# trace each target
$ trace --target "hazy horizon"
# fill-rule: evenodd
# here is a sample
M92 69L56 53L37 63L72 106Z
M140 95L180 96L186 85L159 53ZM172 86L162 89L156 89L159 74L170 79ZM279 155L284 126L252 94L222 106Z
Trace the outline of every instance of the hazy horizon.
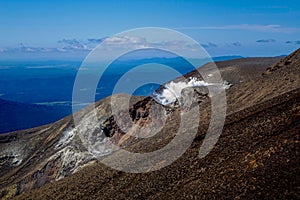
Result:
M36 60L83 60L93 48L97 46L103 40L116 34L130 29L146 27L157 27L173 29L187 35L203 46L212 57L232 55L239 55L245 57L260 57L286 55L300 47L300 24L294 23L300 19L300 1L292 0L284 2L276 0L272 1L263 0L247 1L224 1L216 0L192 1L132 1L111 1L107 2L97 1L51 1L47 2L34 0L21 1L15 0L8 1L0 0L0 23L1 27L0 36L0 59L21 60L27 59ZM148 43L142 38L138 38L139 42ZM122 44L126 44L125 39Z

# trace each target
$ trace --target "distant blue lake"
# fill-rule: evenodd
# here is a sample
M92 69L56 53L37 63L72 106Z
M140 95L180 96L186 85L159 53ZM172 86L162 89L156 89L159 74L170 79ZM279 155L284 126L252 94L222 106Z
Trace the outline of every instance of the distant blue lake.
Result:
M0 61L0 99L11 102L8 104L3 102L0 106L0 133L27 128L54 122L72 113L72 95L74 82L79 68L82 62L64 61L48 61L32 62ZM124 74L135 67L143 64L154 63L158 63L169 66L183 74L195 69L187 61L181 58L176 57L174 58L158 58L120 61L116 61L111 64L103 74L98 83L95 95L95 101L96 101L111 95L115 85L122 76ZM153 69L150 66L149 70L143 71L137 71L136 78L143 77L140 75L152 76L161 75L164 83L174 78L168 74L165 68ZM157 84L147 84L138 88L133 94L136 95L148 96L160 86ZM93 68L89 68L84 74L86 77L86 87L80 89L83 95L90 89L88 80L94 79L96 74ZM15 119L22 109L22 105L27 108L22 111L24 116L32 116L30 120L27 119L26 122L19 126ZM41 117L39 114L39 110L51 110L51 115L45 115L45 112L41 112ZM83 108L86 102L78 102L78 109ZM14 112L14 102L18 102ZM203 64L208 61L204 60L199 63ZM38 120L39 117L45 118L42 120ZM125 93L128 91L117 91ZM33 110L30 108L34 106Z
M72 99L72 93L74 81L78 70L81 64L80 62L55 61L39 62L8 62L0 61L0 99L33 104L48 104L52 105L56 104L69 106ZM125 72L139 65L155 62L171 66L183 74L192 70L193 70L193 67L188 65L185 60L178 58L167 59L161 58L155 58L157 59L137 60L112 63L105 72L99 81L95 98L95 101L111 95L114 85ZM149 87L144 87L134 93L136 95L148 95L155 90L158 86L149 85ZM90 69L84 73L88 80L95 76L93 69ZM175 77L169 77L165 73L165 82ZM152 73L164 73L165 68ZM148 72L139 72L151 74L151 68ZM86 90L90 89L88 81Z

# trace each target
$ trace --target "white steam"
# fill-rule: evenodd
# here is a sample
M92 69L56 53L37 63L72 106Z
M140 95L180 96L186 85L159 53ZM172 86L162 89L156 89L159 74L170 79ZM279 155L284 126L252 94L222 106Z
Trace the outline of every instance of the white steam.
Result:
M165 90L164 88L163 91L161 93L155 92L152 95L156 101L163 105L169 105L175 103L182 95L182 91L184 88L193 87L203 87L213 85L220 85L218 84L208 83L204 81L200 80L196 80L198 79L194 77L190 77L188 82L181 81L179 82L174 82L172 81L164 85ZM225 80L221 87L224 89L228 89L231 85L226 81Z

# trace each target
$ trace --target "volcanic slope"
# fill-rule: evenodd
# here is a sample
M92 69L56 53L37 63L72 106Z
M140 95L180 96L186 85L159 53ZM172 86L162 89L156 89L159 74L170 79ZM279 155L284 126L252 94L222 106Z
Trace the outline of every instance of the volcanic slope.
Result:
M3 198L8 198L21 192L15 199L213 199L244 198L248 199L259 198L299 198L299 144L300 112L300 62L298 58L300 49L291 56L288 63L283 59L284 66L267 73L263 72L272 64L256 69L254 74L241 78L244 71L240 67L236 66L240 71L231 77L223 78L234 84L227 91L227 111L225 124L222 134L213 150L206 157L199 159L198 153L208 127L210 116L210 98L203 98L200 104L200 124L197 135L189 149L180 158L170 165L157 171L138 174L127 173L111 169L95 159L89 157L77 135L72 133L74 129L72 118L69 117L51 125L0 136L1 142L1 153L6 155L1 157L1 185ZM151 152L164 146L175 136L180 120L180 108L174 107L170 112L168 120L164 128L155 137L142 140L135 140L116 127L109 111L109 98L96 104L102 130L115 142L134 152ZM143 126L149 119L148 108L156 102L150 98L134 97L132 100L130 113L133 121ZM90 111L91 107L77 113L77 117L84 119ZM226 66L220 68L221 74L226 76ZM228 70L232 70L231 65L227 65ZM95 126L85 122L85 126ZM12 146L17 149L9 152ZM192 127L198 124L188 124Z

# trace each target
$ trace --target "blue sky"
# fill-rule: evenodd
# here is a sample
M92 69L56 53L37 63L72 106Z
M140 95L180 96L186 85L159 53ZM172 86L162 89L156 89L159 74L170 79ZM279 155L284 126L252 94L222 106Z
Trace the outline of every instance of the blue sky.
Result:
M194 1L190 0L180 1L161 1L157 0L145 1L114 1L84 0L80 1L62 0L41 1L35 0L0 0L0 59L8 59L29 57L38 58L63 58L82 59L99 39L110 36L129 29L143 27L159 27L175 29L193 38L205 47L212 56L231 55L254 56L275 56L289 53L300 47L300 1L296 0L281 1L275 0L254 0L248 1L242 0L236 1L212 0Z

